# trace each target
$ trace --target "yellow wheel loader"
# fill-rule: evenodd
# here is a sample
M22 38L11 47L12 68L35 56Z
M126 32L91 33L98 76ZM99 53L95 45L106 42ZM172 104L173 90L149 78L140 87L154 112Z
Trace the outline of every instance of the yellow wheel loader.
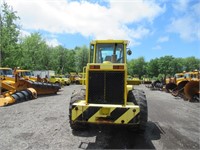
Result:
M81 80L80 82L81 79L80 74L79 74L75 72L70 72L70 77L69 77L71 81L71 83L80 84L81 84Z
M138 127L144 132L147 121L148 115L147 106L147 102L145 94L142 90L133 89L133 85L127 85L127 58L126 54L130 55L131 51L127 49L128 41L124 40L95 40L90 43L89 61L87 64L85 71L85 86L79 91L74 91L71 98L69 109L69 121L70 125L73 130L78 130L83 128L90 124L97 125L103 124L104 125L120 125L126 126L132 128Z

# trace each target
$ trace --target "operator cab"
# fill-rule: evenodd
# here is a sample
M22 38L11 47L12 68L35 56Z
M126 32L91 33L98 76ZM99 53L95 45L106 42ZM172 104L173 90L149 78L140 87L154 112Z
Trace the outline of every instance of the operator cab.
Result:
M13 77L13 73L11 68L0 68L0 76L2 76Z
M127 41L115 40L116 41L110 40L111 41L99 40L95 40L97 41L93 41L90 46L90 57L89 62L92 63L104 63L108 62L113 63L126 63L126 51Z

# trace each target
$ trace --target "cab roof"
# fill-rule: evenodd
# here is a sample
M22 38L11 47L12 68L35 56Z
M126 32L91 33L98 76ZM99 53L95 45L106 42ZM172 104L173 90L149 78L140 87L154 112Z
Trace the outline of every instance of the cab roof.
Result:
M106 43L118 43L129 44L129 41L127 40L117 40L109 39L107 40L95 40L91 41L91 44Z
M25 70L17 69L16 72L31 72L31 70Z
M10 68L4 67L0 67L0 70L13 70Z

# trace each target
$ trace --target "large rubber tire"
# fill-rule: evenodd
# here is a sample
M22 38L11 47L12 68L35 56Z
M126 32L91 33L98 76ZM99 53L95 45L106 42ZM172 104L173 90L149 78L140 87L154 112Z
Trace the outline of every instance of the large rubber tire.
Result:
M86 129L86 126L85 125L80 123L76 123L72 121L72 107L73 103L76 103L77 101L85 99L85 89L81 89L80 91L74 92L72 94L69 106L69 123L72 130L77 131Z
M74 82L78 85L80 85L80 81L78 80L77 80Z
M128 102L132 102L136 105L138 105L137 101L135 99L134 95L133 90L131 90L128 92L127 101Z
M154 88L155 88L158 83L162 83L158 80L157 80L153 82L152 85Z
M139 128L141 131L145 131L147 122L148 120L148 110L146 96L143 90L134 89L136 90L132 90L132 92L134 96L134 101L136 101L140 108L139 117Z

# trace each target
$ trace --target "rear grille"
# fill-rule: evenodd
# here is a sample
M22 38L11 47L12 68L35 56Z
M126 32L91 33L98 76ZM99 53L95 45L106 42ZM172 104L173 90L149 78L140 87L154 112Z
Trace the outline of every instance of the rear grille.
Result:
M123 104L124 100L124 72L114 72L108 71L110 72L104 71L90 71L89 74L89 86L88 101L89 103L108 104Z

